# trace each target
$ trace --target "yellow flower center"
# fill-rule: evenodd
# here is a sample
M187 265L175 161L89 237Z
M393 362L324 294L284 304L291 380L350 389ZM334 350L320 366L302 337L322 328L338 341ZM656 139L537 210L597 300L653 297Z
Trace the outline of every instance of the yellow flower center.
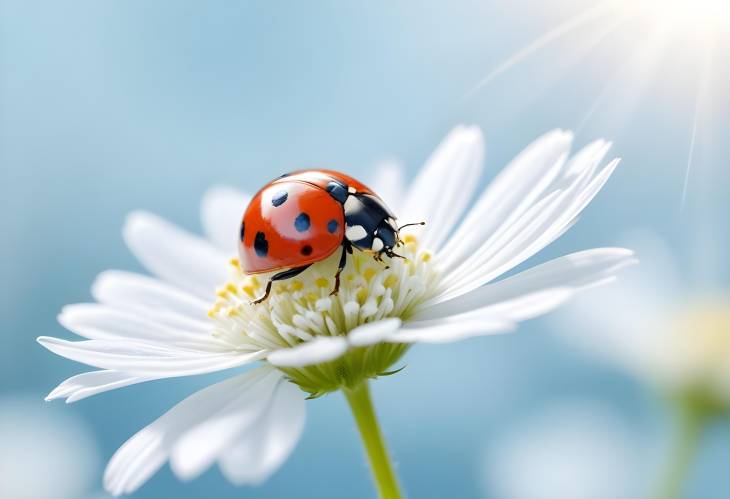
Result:
M433 296L438 275L431 254L419 249L415 237L407 235L397 250L405 258L392 258L378 263L371 254L355 250L342 273L339 292L331 297L339 252L315 264L295 278L274 282L269 299L255 306L251 302L263 295L269 275L251 275L243 273L236 259L232 260L229 281L217 291L217 298L209 313L214 325L212 334L237 350L245 351L265 349L272 350L292 347L318 336L345 336L356 326L392 317L408 320L420 305ZM406 345L380 344L368 347L352 348L340 359L320 365L297 369L282 369L300 386L314 395L324 393L363 379L382 374L405 353Z

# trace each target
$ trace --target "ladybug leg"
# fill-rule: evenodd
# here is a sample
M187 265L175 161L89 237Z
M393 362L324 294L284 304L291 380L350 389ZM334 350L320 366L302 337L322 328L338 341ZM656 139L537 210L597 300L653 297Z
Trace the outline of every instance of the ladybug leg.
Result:
M344 268L346 264L347 258L347 254L352 253L352 249L349 242L345 241L343 244L341 256L335 276L335 285L333 290L330 294L330 296L336 295L338 293L340 285L340 275Z
M312 264L310 264L299 267L295 267L278 273L273 275L268 281L266 286L264 295L252 302L253 305L258 304L266 300L270 293L273 282L288 279L294 277L298 275L308 268Z
M386 270L390 268L390 266L386 264L385 260L383 258L383 252L373 253L373 259L379 263L384 264L384 269Z
M386 255L391 258L395 257L405 259L403 260L407 260L407 258L401 255L396 253L391 250L387 251L386 250Z
M270 293L272 285L272 280L270 279L267 283L265 291L263 296L251 302L252 306L260 303L266 300L268 297Z

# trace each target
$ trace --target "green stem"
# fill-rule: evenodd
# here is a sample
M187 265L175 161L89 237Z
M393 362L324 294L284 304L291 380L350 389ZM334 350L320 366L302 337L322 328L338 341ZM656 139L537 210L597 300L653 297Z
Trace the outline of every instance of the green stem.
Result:
M683 495L685 483L689 475L691 466L696 456L703 431L708 418L708 413L703 407L689 403L685 403L678 406L676 427L674 431L674 440L663 471L657 494L657 499L680 499Z
M343 389L355 420L366 451L378 493L381 499L401 499L401 495L396 477L374 409L367 379L353 389Z

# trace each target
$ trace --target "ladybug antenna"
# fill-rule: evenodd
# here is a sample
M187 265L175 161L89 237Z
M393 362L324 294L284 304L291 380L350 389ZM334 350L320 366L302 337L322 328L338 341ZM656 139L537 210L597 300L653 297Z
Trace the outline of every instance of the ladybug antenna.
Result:
M426 224L425 220L420 222L412 223L408 223L401 226L396 229L399 231L404 228L409 226L413 226L420 225L422 226Z

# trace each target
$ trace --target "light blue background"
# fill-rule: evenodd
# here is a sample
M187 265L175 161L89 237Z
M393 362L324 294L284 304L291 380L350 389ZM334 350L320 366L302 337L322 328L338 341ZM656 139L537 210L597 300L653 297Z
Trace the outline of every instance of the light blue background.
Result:
M539 256L538 260L589 247L617 244L627 229L648 227L667 239L681 256L688 280L701 288L727 286L728 188L728 93L714 92L699 134L687 206L680 214L680 200L692 122L694 66L676 63L677 53L669 53L633 108L615 116L630 83L617 78L631 45L610 41L573 66L562 56L580 43L562 41L465 99L465 94L499 62L574 11L539 7L542 2L373 2L0 1L0 267L3 273L0 288L0 377L4 393L34 393L39 400L59 382L83 367L50 354L34 342L36 335L67 335L54 319L63 304L87 300L94 275L106 268L141 270L121 241L120 228L126 213L137 208L149 209L191 230L199 231L198 202L208 186L228 183L250 191L281 172L305 166L329 166L364 177L377 161L393 157L403 161L411 177L445 133L458 122L476 123L484 128L488 148L486 181L526 144L551 127L576 128L608 81L608 94L576 137L578 146L602 135L616 141L614 152L624 158L623 164L574 229ZM602 399L614 404L648 445L658 445L664 421L657 403L634 380L573 353L546 333L548 321L537 320L523 326L518 334L412 349L403 374L374 383L379 412L410 498L481 497L479 460L487 441L517 421L560 399ZM306 433L289 462L262 488L233 488L215 470L188 484L180 484L166 468L133 497L270 497L365 498L374 497L359 442L343 399L337 394L309 403ZM220 376L149 383L105 394L65 407L92 425L105 459L128 437L186 395ZM691 484L698 497L721 497L730 456L730 430L721 426L712 435Z

